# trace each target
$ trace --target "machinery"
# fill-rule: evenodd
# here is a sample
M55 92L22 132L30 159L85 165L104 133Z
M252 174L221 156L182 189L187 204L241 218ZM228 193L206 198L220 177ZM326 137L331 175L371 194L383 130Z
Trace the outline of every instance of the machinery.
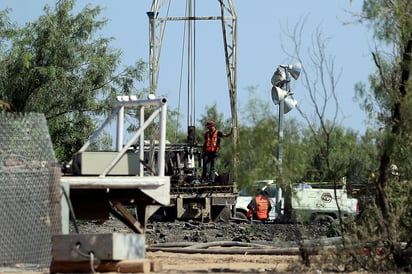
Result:
M201 145L196 138L196 129L192 122L196 119L192 113L187 113L188 118L187 133L187 142L179 144L166 144L166 175L171 178L170 204L157 212L156 216L168 219L188 219L217 220L230 218L234 212L237 194L235 174L219 174L215 185L199 184L197 177L198 169L201 165ZM237 16L233 0L206 1L208 5L218 5L220 9L220 14L209 16L197 16L193 1L187 1L187 10L184 16L171 17L167 15L161 16L167 11L161 9L166 2L172 5L172 1L160 1L154 0L151 7L151 11L147 13L149 19L150 29L150 89L153 94L157 94L158 80L160 68L160 55L166 23L173 21L184 21L187 34L188 45L187 54L194 53L195 21L217 21L221 23L228 87L231 109L233 130L232 135L233 149L232 170L236 169L237 161L235 152L238 141L237 125L236 66ZM188 85L188 105L195 99L194 80L195 76L192 69L195 65L194 56L188 56ZM188 110L193 109L194 105L189 105Z
M64 175L61 179L62 185L66 190L72 205L72 217L77 219L96 220L105 220L109 218L109 213L111 213L139 234L143 234L148 219L160 206L169 204L170 198L170 177L165 176L165 161L161 160L157 161L157 165L151 169L145 168L143 161L145 151L141 150L137 153L131 149L138 139L143 143L145 130L152 124L155 118L159 117L158 130L158 138L156 154L159 159L165 159L165 141L167 102L166 98L139 100L133 97L125 96L118 96L115 108L112 113L100 127L73 157L70 165L63 168ZM93 142L114 117L117 117L117 151L94 151L87 150ZM123 130L124 110L128 107L134 107L139 109L141 114L140 127L130 138L127 144L123 146ZM146 119L144 110L149 107L151 108L151 115ZM130 212L130 208L135 209Z
M220 0L215 4L220 5L220 15L199 17L189 13L183 17L160 17L161 1L154 0L148 14L150 27L150 95L146 100L133 96L118 96L116 104L116 108L110 116L73 157L70 176L65 176L61 181L70 184L70 195L73 200L76 214L80 216L105 219L111 211L138 232L142 232L149 217L169 220L178 219L198 219L204 221L227 220L233 216L237 195L235 174L219 174L214 185L199 183L198 174L201 164L201 146L196 139L196 129L192 123L188 124L187 143L170 143L166 141L167 98L157 98L157 90L161 47L165 23L174 20L183 20L190 22L197 20L220 20L222 28L225 60L231 108L233 130L232 135L233 147L235 151L238 138L237 127L236 68L236 39L237 17L232 0ZM116 137L117 143L115 152L85 150L115 116L117 120ZM126 144L123 145L125 110L130 107L139 119L139 127ZM127 209L130 206L137 208L137 221ZM236 153L233 152L232 170L236 169ZM193 97L194 91L189 90L188 95ZM158 124L154 121L159 116ZM155 136L154 131L159 132Z

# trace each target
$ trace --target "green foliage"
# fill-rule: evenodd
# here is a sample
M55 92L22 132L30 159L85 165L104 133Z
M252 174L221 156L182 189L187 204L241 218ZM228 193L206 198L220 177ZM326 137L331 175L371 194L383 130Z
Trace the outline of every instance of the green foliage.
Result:
M3 56L3 51L7 48L7 44L13 37L16 33L14 26L10 21L8 15L10 11L11 10L7 9L3 11L0 11L0 57Z
M187 130L182 132L181 129L180 131L181 127L180 121L182 117L182 116L178 111L168 110L167 121L167 129L166 133L167 133L166 139L173 143L183 143L187 141L187 134L188 134Z
M358 157L353 157L353 161L350 167L352 171L350 174L353 174L354 178L350 181L360 182L364 182L368 179L370 175L370 171L375 169L378 165L378 156L379 154L377 145L380 134L376 131L368 129L363 136L361 136L354 151ZM349 175L348 178L352 178Z
M275 178L277 169L276 156L277 138L275 138L273 130L273 120L262 120L253 127L240 127L239 134L241 137L239 148L239 155L240 159L238 169L239 181L239 185L243 186L259 179L270 179Z
M394 1L380 0L367 0L369 1L364 1L363 8L365 20L368 25L373 29L375 37L378 40L387 43L392 43L398 47L404 47L409 39L410 35L410 31L412 28L412 23L410 19L410 15L412 10L411 4L409 0L398 0Z
M88 137L96 128L94 117L105 116L114 106L115 96L121 94L130 94L133 90L134 81L142 80L144 65L143 61L138 61L134 67L127 67L121 73L117 72L120 61L121 51L110 47L111 38L97 37L98 32L106 25L107 20L98 18L101 11L100 7L87 6L77 14L73 14L74 0L65 0L57 2L55 11L48 6L44 8L45 14L41 16L35 21L18 30L13 38L11 47L4 55L2 62L7 65L3 68L5 72L0 74L0 97L12 103L19 112L39 112L44 113L47 119L57 158L61 160L68 160L74 152L78 150Z
M286 119L285 127L284 129L285 139L283 143L283 175L285 183L295 183L304 181L308 181L306 171L308 168L309 160L311 156L308 149L308 144L304 141L302 132L306 131L305 130L304 126L295 119Z
M397 177L391 177L388 189L388 197L390 200L393 207L393 213L395 217L395 222L397 225L396 232L399 233L398 237L400 241L405 242L409 241L411 238L410 232L412 228L412 189L410 186L410 181L403 180L399 181Z
M378 42L384 43L391 51L375 50L372 54L376 67L376 72L370 76L370 90L366 90L365 84L357 84L358 95L364 107L375 120L379 128L379 134L376 139L376 145L378 149L378 158L374 180L376 188L376 200L375 209L379 214L365 217L365 223L377 223L379 228L375 234L364 233L372 239L376 233L384 244L383 255L379 255L380 269L373 263L367 262L372 269L383 271L412 267L412 261L405 256L399 244L400 241L412 242L410 234L412 219L411 212L411 188L410 179L412 158L410 154L411 149L412 123L411 103L412 85L411 75L412 67L412 22L410 18L412 7L410 1L406 0L387 1L383 0L369 0L364 2L363 17L372 29ZM375 256L370 260L376 260Z
M308 169L306 170L305 179L309 181L324 181L328 182L339 181L341 177L346 177L353 181L359 178L364 178L368 176L368 172L370 168L371 157L376 157L376 154L370 155L370 151L371 147L363 143L367 141L366 139L359 140L358 134L349 129L346 129L341 126L336 126L331 130L332 123L328 122L326 131L320 129L314 133L308 130L304 135L305 142L307 145L307 151L309 155Z
M240 188L245 188L256 180L263 179L272 179L276 177L277 167L277 137L275 119L273 112L270 108L272 106L267 102L262 101L256 93L255 88L249 88L249 97L245 106L240 110L242 122L239 131L240 138L238 147L239 151L239 158L238 175Z
M227 122L224 121L224 117L223 114L218 112L217 106L218 105L214 104L211 106L206 106L205 109L205 114L202 114L201 117L198 122L200 123L200 128L202 128L202 132L199 132L199 138L200 136L203 140L203 134L206 130L205 126L208 120L214 120L216 124L216 128L225 131L227 128Z
M239 143L239 159L238 175L240 188L246 188L256 180L269 179L276 179L278 176L278 131L278 121L275 115L276 109L272 102L263 101L257 92L254 86L249 89L249 96L247 104L240 110L242 122L239 131L240 138ZM294 119L285 119L284 138L283 172L288 181L296 181L302 179L306 156L304 145L301 143L300 126Z

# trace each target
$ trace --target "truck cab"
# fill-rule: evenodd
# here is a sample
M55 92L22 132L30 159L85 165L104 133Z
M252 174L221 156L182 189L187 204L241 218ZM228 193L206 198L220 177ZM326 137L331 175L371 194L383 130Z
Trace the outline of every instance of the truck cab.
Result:
M271 211L269 212L269 216L268 220L271 221L277 220L275 219L279 217L279 214L284 211L281 208L283 202L282 193L282 189L276 185L274 180L260 180L255 182L252 188L240 190L235 207L236 207L236 218L243 219L247 219L247 214L248 210L247 206L254 197L257 190L265 190L269 195L272 207Z

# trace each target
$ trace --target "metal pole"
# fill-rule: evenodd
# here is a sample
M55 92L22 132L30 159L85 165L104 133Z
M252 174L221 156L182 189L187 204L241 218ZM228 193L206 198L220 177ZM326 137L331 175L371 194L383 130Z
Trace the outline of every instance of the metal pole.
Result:
M221 9L221 18L224 49L225 56L227 77L232 119L232 125L233 163L234 170L236 170L238 165L238 154L237 150L238 142L238 129L237 106L237 32L237 15L235 6L233 0L228 0L226 4L221 0L219 0ZM234 172L233 182L237 182L237 172ZM224 16L226 12L228 16Z
M116 151L119 152L123 147L123 136L124 118L124 106L120 106L117 119L117 130L116 134L117 138L116 143Z
M156 95L157 95L157 82L155 78L157 73L157 68L158 70L156 59L156 27L157 9L158 5L156 0L154 0L152 6L152 11L148 12L147 13L147 14L149 18L149 54L150 58L149 62L150 78L150 92Z
M116 107L110 115L99 128L98 130L97 130L91 135L87 141L81 148L78 152L79 153L84 152L88 147L97 137L115 116L117 116L119 112L119 107Z
M140 127L137 131L131 138L127 144L120 150L116 156L112 161L99 176L100 177L105 177L119 161L132 144L134 144L142 132L146 129L149 124L153 122L154 118L160 113L161 109L164 109L162 105L157 108L149 117L144 124L140 126ZM159 157L164 155L164 151L159 151ZM163 176L164 174L164 170L162 174L157 176ZM162 137L166 135L162 133ZM161 159L165 159L163 158L158 158ZM162 162L164 161L160 161L158 162Z
M139 154L140 160L144 161L144 152L145 146L144 141L145 137L144 134L144 130L140 136L139 143ZM144 108L146 107L142 106L140 108L140 128L144 123ZM139 163L139 172L140 176L144 176L144 167L143 163Z
M165 174L165 161L164 161L160 159L165 159L166 133L166 128L167 108L167 103L161 105L160 119L159 128L160 126L159 138L158 165L158 176L164 176Z
M278 137L278 164L279 176L282 180L282 167L283 147L283 143L284 137L283 128L284 112L285 104L284 100L288 95L290 91L289 85L290 79L289 73L286 68L283 68L286 76L286 80L285 89L287 93L287 95L281 100L279 100L279 116Z
M292 215L291 197L291 192L290 188L286 185L284 185L283 178L282 162L283 152L283 142L284 138L283 127L284 114L285 102L285 98L289 95L290 89L289 85L290 79L289 72L284 68L286 76L286 82L285 89L287 94L279 103L279 132L278 136L279 140L277 141L279 142L278 149L279 147L278 155L279 183L283 185L284 189L284 216L286 220L291 220Z
M280 178L282 178L282 167L283 145L283 136L284 138L283 130L283 126L284 106L284 100L280 100L279 105L279 116L278 135L278 167Z

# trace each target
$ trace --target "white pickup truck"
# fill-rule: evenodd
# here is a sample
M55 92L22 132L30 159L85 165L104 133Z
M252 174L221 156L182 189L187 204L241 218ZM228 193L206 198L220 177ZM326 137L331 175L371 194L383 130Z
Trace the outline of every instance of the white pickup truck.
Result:
M272 180L256 181L254 190L262 189L268 193L272 204L272 209L269 213L269 221L296 221L301 222L326 221L330 223L334 220L338 218L340 212L341 216L346 217L350 215L355 216L358 212L358 199L348 197L345 185L341 188L337 189L329 188L313 188L308 184L302 184L292 187L292 200L291 200L293 220L284 220L284 191ZM237 199L236 206L236 217L246 219L247 206L253 197L253 193L248 193L242 189Z

